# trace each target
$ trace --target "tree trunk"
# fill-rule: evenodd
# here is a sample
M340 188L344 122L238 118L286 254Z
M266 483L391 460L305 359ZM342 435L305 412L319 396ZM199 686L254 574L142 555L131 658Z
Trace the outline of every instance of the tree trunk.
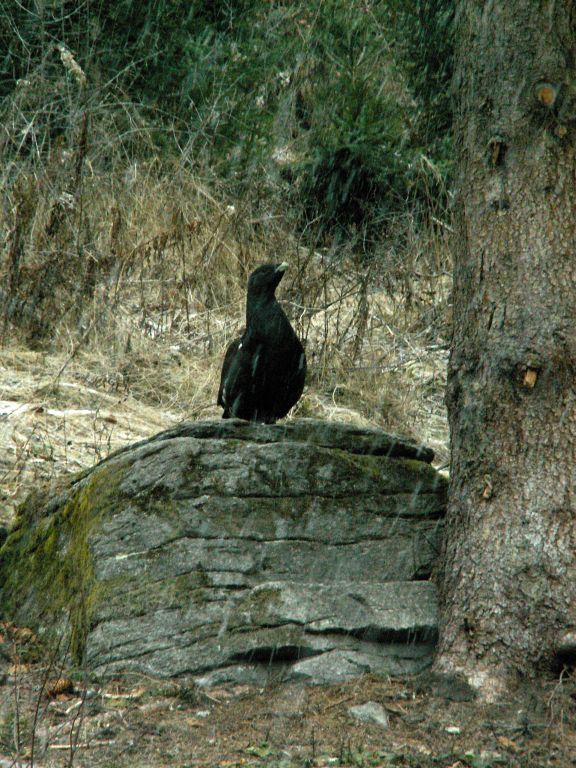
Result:
M576 9L569 0L508 0L501 2L458 0L456 18L457 45L455 67L457 170L457 227L454 280L454 337L449 367L447 397L452 443L452 469L443 570L440 575L442 624L436 667L439 671L460 672L489 700L510 689L520 677L535 676L550 668L559 652L576 650L576 76Z

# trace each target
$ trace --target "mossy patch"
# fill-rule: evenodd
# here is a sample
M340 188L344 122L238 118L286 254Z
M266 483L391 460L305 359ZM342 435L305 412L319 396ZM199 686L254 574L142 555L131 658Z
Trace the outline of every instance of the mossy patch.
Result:
M348 481L352 487L356 486L359 493L364 493L378 489L386 495L404 493L444 493L447 485L446 479L431 465L417 459L407 458L390 458L382 455L354 454L338 449L318 449L316 460L310 464L311 486L322 488L322 477L333 464L332 472L341 488ZM337 463L333 462L336 457Z
M237 622L235 616L250 616L251 626L266 626L270 624L270 616L277 612L281 606L282 600L282 588L273 586L266 586L250 592L245 598L238 603L233 612L229 624L231 627L238 623L243 626L245 620Z
M199 569L175 577L152 581L147 580L145 576L131 577L122 576L98 582L95 589L95 601L94 606L97 617L105 619L120 615L126 618L146 615L162 609L179 609L196 605L203 607L217 598L222 591L217 588L211 587L205 571Z
M79 483L60 506L49 503L46 495L35 494L28 499L20 510L16 524L0 552L0 604L5 618L33 625L48 634L55 631L68 642L73 657L78 663L82 659L94 604L98 592L95 588L94 572L89 538L97 531L103 519L115 509L118 503L119 489L126 467L126 462L106 462Z

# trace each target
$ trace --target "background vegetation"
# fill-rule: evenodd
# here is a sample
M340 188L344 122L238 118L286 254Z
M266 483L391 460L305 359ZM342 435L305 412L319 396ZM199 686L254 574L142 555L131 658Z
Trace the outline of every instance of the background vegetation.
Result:
M219 416L215 398L223 350L243 324L246 276L257 263L286 260L292 265L278 292L307 348L310 376L298 413L376 423L432 443L446 460L446 432L442 394L449 327L450 260L448 255L451 148L449 133L452 1L446 0L199 1L163 0L0 2L0 335L0 385L5 401L100 408L106 397L132 398L168 418ZM1 437L15 453L6 472L29 465L30 433L18 440L11 434ZM43 456L70 457L65 441L59 454L52 433L36 449ZM93 459L115 443L105 429L101 441L94 439ZM160 426L149 411L147 424Z
M76 147L78 123L86 113L91 120L91 160L104 170L118 169L119 164L149 160L152 153L163 164L173 160L206 180L225 181L228 194L245 194L269 204L288 198L302 227L317 223L323 232L355 227L376 232L386 229L390 216L413 208L424 214L432 198L441 206L446 202L445 183L450 161L448 80L450 75L452 3L447 0L282 2L255 0L192 3L181 0L79 4L59 0L40 5L11 4L4 1L0 90L7 127L2 148L10 156L46 161L58 141Z

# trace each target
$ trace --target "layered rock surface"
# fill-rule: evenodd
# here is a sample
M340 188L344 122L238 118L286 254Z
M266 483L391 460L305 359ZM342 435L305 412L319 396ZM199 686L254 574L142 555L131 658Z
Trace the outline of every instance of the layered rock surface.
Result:
M156 676L191 676L204 685L230 680L264 681L272 674L315 682L334 682L369 671L383 675L417 672L430 662L436 630L436 599L433 585L426 581L439 547L447 483L430 465L431 451L380 431L306 419L272 427L231 420L187 423L110 456L54 498L30 498L0 554L0 608L4 617L62 631L90 672L103 676L135 671Z

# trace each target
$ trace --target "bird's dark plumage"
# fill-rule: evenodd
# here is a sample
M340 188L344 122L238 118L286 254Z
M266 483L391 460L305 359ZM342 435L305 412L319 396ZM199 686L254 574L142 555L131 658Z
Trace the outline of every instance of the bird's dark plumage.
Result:
M306 371L306 359L304 350L287 317L275 296L275 290L282 278L287 264L265 264L257 269L249 276L246 309L246 328L242 336L230 344L224 357L217 403L224 408L223 418L236 418L267 423L272 423L286 415L302 394Z

